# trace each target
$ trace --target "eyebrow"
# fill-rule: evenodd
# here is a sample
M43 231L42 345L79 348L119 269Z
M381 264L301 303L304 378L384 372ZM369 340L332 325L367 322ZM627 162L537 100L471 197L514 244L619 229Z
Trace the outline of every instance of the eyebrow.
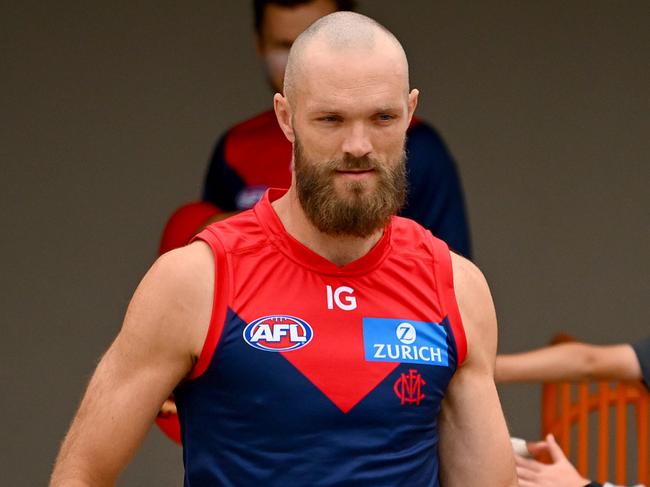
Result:
M334 109L318 106L308 109L309 113L313 114L334 115L338 115L345 114L345 111L337 110L332 110ZM371 110L373 114L380 113L392 113L399 112L403 109L401 107L393 106L381 106Z
M375 113L398 112L401 111L403 107L391 106L382 106L375 110Z

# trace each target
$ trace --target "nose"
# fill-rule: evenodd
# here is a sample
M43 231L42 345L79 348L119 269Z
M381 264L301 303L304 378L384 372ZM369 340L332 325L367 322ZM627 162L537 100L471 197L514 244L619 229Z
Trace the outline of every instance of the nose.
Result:
M366 128L362 122L356 122L350 126L343 143L342 149L344 154L348 154L354 157L361 157L367 155L372 152L373 147Z

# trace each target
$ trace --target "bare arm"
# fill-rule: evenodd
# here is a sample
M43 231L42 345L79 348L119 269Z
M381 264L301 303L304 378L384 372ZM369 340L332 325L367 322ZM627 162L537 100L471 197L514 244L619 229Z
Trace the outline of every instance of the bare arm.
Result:
M147 274L136 291L130 304L120 333L101 360L90 382L81 404L60 450L51 480L51 486L98 486L113 485L145 436L161 405L176 385L190 370L200 350L209 322L213 284L212 258L208 247L202 243L195 243L187 247L171 252L160 258Z
M626 344L603 346L599 346L580 343L563 343L523 353L497 356L495 377L497 382L527 382L577 381L581 380L594 379L640 380L642 375L639 363L633 348Z
M480 484L494 487L517 486L514 458L505 421L493 379L494 365L497 342L497 331L495 311L487 284L480 271L466 259L452 254L456 294L468 342L468 355L463 365L458 369L451 382L443 402L440 424L440 448L441 482L444 487L464 487L477 484L477 478Z

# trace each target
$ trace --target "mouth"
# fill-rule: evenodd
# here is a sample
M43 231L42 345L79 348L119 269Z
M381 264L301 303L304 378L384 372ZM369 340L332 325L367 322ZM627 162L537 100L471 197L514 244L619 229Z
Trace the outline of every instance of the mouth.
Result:
M374 172L375 170L371 168L366 168L368 169L352 169L340 170L336 170L337 173L342 174L357 175L368 174Z
M354 181L364 181L369 179L373 177L375 170L373 169L354 169L350 170L336 170L335 173L340 177L345 179L343 180Z

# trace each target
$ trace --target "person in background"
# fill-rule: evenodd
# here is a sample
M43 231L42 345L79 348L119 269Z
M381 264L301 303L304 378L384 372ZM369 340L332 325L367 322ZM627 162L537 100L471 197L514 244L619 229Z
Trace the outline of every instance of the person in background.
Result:
M207 170L201 203L213 205L213 215L205 220L202 225L225 217L235 212L251 208L268 187L288 188L291 181L291 146L283 135L271 109L232 127L218 138ZM462 188L456 164L436 130L422 120L414 117L407 133L407 158L408 199L400 215L415 220L463 256L471 258L471 244ZM267 81L273 92L282 92L284 72L290 47L298 35L316 20L335 11L354 10L355 2L351 0L253 0L256 51L263 64ZM168 230L185 226L176 220L194 219L197 213L195 205L191 203L180 208L168 222ZM163 235L162 251L172 249L170 243L179 241L174 235L167 232Z
M595 380L642 380L647 388L650 384L650 336L631 344L597 345L579 342L569 342L543 347L535 350L513 354L499 354L496 359L495 380L502 383L517 382L541 382Z
M596 345L579 342L570 342L553 345L522 353L496 355L495 381L503 383L520 382L547 382L562 381L607 380L642 381L646 388L650 388L650 336L630 344ZM566 457L552 435L548 435L544 441L526 444L527 448L532 457L545 452L552 460L552 464L546 464L525 456L515 455L520 487L602 487L602 484L583 478ZM604 487L615 487L609 483L605 483Z
M584 478L569 461L552 435L548 435L544 441L528 443L527 447L532 457L544 453L550 456L552 463L548 464L540 462L534 459L516 455L515 459L517 467L517 473L520 487L618 487L608 482L603 484ZM645 487L639 484L634 487Z

